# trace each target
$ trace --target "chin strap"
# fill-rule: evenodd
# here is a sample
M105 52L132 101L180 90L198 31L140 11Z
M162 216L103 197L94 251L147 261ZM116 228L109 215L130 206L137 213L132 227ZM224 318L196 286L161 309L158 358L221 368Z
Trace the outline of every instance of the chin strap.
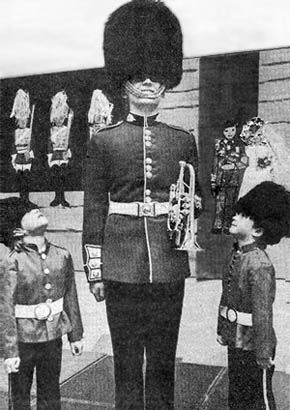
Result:
M160 86L158 90L155 92L149 92L141 91L134 86L130 81L127 81L125 84L125 90L129 93L133 95L138 98L144 98L151 99L153 100L158 98L163 94L165 90L165 86Z

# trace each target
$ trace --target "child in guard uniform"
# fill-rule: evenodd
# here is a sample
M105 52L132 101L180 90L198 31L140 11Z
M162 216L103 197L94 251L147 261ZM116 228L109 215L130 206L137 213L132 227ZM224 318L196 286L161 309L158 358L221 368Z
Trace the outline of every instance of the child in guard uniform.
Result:
M230 232L237 240L232 253L230 263L223 276L223 289L219 309L217 339L220 344L228 346L228 357L229 391L228 402L230 410L276 410L272 387L272 378L274 370L274 361L276 342L276 338L273 326L273 312L272 308L275 297L275 273L274 268L265 250L266 246L276 244L289 232L289 203L288 194L284 187L267 180L256 186L237 202Z
M73 355L78 355L82 353L82 342L83 330L77 295L72 258L69 252L65 249L54 245L46 240L45 235L48 221L38 208L18 198L10 198L12 206L8 207L8 217L9 231L14 233L14 248L8 257L8 267L4 273L3 312L5 331L4 338L5 370L10 374L13 410L30 410L30 393L34 368L36 368L37 398L37 410L60 410L60 397L59 380L61 367L62 349L62 336L67 333Z

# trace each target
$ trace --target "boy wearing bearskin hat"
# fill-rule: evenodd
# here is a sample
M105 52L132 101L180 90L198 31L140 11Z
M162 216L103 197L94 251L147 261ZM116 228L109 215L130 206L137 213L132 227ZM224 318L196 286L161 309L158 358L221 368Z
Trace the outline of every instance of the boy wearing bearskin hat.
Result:
M37 409L55 410L60 409L60 397L59 382L61 366L62 348L62 336L67 333L73 355L78 355L82 353L82 340L83 330L78 301L72 260L71 256L67 250L52 244L45 239L45 232L49 221L36 206L19 198L7 198L6 203L6 219L4 243L13 249L8 257L3 280L3 325L5 329L4 336L4 364L10 380L13 409L18 410L30 410L30 393L34 369L36 369L37 399Z
M106 24L104 34L104 49L105 63L111 86L117 93L126 95L130 111L124 121L101 130L91 137L87 160L84 199L83 245L85 268L91 291L98 301L106 299L107 314L114 354L115 394L116 409L174 409L174 384L175 356L184 292L184 279L190 275L187 253L173 249L167 230L168 203L170 186L178 180L180 160L193 164L197 175L197 157L194 137L183 129L158 122L159 105L165 91L178 85L182 75L182 35L178 19L161 1L134 0L125 4L112 13ZM198 183L195 194L199 194Z
M236 214L233 218L230 233L237 239L228 267L224 272L223 281L223 290L219 308L218 327L218 342L228 346L229 393L228 398L230 410L272 410L276 409L272 388L272 378L274 370L274 360L276 344L276 338L273 326L273 304L275 297L275 273L274 268L265 250L267 245L277 244L289 232L289 212L290 206L288 192L280 185L267 181L256 186L237 202L235 209Z

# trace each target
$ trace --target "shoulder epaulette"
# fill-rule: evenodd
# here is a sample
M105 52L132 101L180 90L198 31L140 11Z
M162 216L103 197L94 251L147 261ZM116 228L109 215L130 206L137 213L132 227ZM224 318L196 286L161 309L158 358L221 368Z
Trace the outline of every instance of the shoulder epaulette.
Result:
M124 121L122 120L118 122L114 124L112 124L101 128L96 132L99 133L106 130L115 128L121 125Z

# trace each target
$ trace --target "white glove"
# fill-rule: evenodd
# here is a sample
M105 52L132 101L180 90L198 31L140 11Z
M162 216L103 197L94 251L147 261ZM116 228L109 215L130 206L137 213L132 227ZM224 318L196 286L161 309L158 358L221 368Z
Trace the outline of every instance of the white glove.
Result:
M6 372L9 373L15 373L19 371L20 362L20 358L18 357L14 357L12 358L8 358L4 360L4 367Z
M105 290L104 283L100 281L98 282L91 282L90 285L90 292L94 295L97 302L100 302L104 300L105 298Z
M70 345L71 351L73 356L80 356L82 354L83 350L83 344L82 340L78 340L80 341L71 342Z

